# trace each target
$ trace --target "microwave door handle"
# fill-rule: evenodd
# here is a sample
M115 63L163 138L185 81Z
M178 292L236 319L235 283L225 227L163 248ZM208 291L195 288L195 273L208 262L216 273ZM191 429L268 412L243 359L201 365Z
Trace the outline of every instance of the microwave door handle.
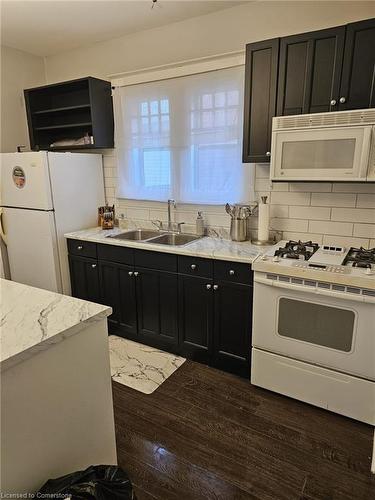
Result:
M4 230L3 223L3 208L0 208L0 238L4 243L7 247L7 237Z
M333 290L322 289L315 287L310 287L305 285L293 284L278 281L254 275L254 282L264 284L270 286L296 291L315 294L318 296L325 296L333 298L337 298L344 301L354 302L371 303L375 303L375 296L351 295L349 297L347 293L332 291Z

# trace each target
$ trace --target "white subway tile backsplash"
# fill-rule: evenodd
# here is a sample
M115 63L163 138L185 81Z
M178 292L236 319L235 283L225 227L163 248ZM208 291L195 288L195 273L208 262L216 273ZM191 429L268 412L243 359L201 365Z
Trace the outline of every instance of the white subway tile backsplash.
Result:
M270 191L271 189L271 184L268 178L259 178L255 180L255 191Z
M256 174L256 178L265 178L269 179L270 175L270 168L269 164L256 164L256 168L255 170Z
M332 208L331 219L337 221L351 221L359 223L361 222L375 224L375 209L345 208Z
M362 246L368 249L369 243L369 239L348 237L333 235L323 235L323 244L332 245L337 244L346 247L358 247Z
M277 218L272 218L270 221L270 228L274 230L283 231L303 232L307 232L308 228L308 220L289 219Z
M289 191L289 183L285 182L273 182L272 185L272 191L278 192L282 191L281 192Z
M356 203L356 194L326 193L319 193L313 192L311 196L311 204L314 206L339 207L354 207Z
M334 183L333 186L333 192L350 193L364 193L375 194L375 183Z
M353 233L353 224L351 223L336 222L328 221L309 221L309 230L313 233L320 233L330 235L336 235L351 236Z
M273 217L283 218L287 218L290 216L289 212L292 207L290 207L286 205L270 205L270 216ZM301 218L306 218L304 217L298 217Z
M319 244L322 244L323 239L323 235L321 234L316 234L308 232L307 233L293 232L287 232L287 231L283 233L283 237L284 239L297 241L299 240L304 241L310 241L310 240Z
M290 239L312 240L321 243L334 243L351 246L375 247L375 183L351 183L269 182L270 168L269 164L256 164L255 168L254 197L258 202L261 196L267 196L270 203L271 230L283 231L283 238ZM117 214L124 213L126 217L141 221L141 224L148 224L151 219L167 220L167 203L141 200L115 199L118 180L116 150L103 150L103 160L106 198L109 204L116 204ZM177 221L186 223L186 227L194 228L198 209L202 211L206 226L213 228L219 234L227 234L231 219L225 212L224 204L220 206L185 204L179 204L175 215ZM258 222L257 215L250 218L249 226L256 237Z
M375 194L358 194L357 197L357 202L356 206L359 208L375 208Z
M329 207L300 206L289 206L289 217L292 218L302 219L325 220L330 220L331 210Z
M271 204L290 205L310 205L310 201L311 193L303 193L281 192L271 192Z
M289 191L296 192L331 192L332 190L332 184L330 183L316 182L294 182L289 184Z
M354 229L353 236L359 237L370 238L375 238L375 224L354 224Z

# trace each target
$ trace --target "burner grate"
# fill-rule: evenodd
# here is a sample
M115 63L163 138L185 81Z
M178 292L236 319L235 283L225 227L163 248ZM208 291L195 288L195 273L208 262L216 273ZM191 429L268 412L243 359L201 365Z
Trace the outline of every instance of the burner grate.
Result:
M286 243L285 247L281 247L275 251L274 256L278 256L282 258L298 259L303 260L309 260L314 253L318 250L319 246L318 244L311 241L303 242L301 240L295 241L291 240Z
M359 248L351 247L343 263L345 265L351 265L352 267L365 268L370 268L371 270L372 265L375 265L375 248L371 249L366 249L362 247Z

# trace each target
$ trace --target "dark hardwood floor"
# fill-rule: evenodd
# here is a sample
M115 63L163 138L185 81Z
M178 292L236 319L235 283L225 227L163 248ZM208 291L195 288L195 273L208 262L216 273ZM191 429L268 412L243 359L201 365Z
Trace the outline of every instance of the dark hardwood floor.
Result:
M355 421L253 386L247 381L189 360L151 395L145 395L115 382L113 388L119 465L127 471L134 485L138 500L196 500L205 499L240 500L244 499L317 500L375 500L375 476L370 474L373 428Z

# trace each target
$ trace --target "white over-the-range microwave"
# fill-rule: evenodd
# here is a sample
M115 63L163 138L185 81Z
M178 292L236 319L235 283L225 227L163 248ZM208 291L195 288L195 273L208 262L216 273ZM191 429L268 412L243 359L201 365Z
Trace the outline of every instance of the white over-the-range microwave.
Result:
M375 108L370 109L290 116L273 117L270 180L275 181L298 181L375 182Z

